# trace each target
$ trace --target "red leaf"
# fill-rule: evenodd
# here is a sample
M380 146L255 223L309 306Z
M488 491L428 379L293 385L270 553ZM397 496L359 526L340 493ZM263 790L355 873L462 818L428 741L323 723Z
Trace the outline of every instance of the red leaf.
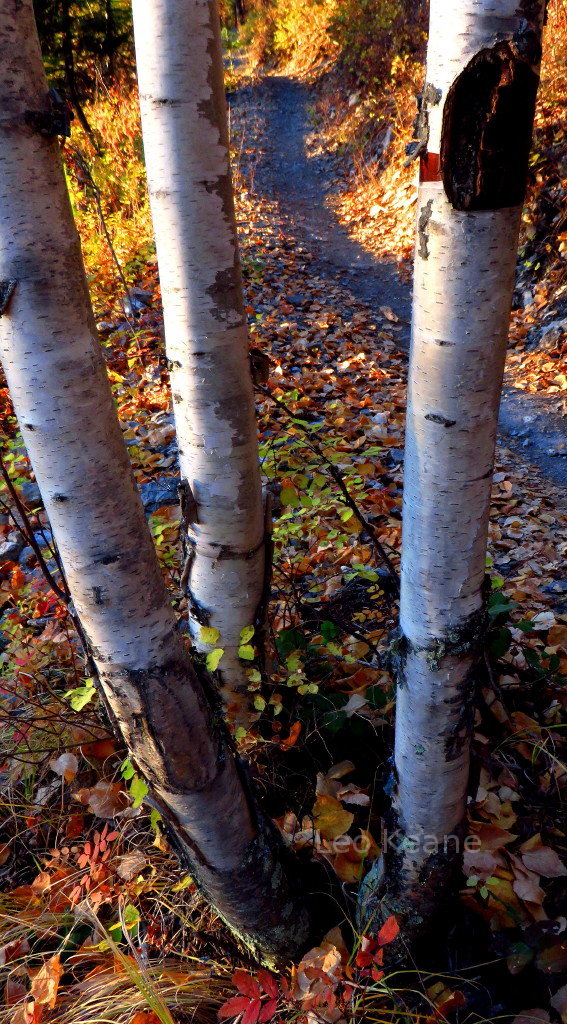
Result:
M362 968L368 967L373 961L373 953L367 950L360 949L357 954L355 962L357 967Z
M262 1005L260 997L255 999L251 1000L247 1009L244 1013L241 1024L254 1024L258 1021Z
M379 970L373 966L371 970L371 976L375 982L379 982L384 976L384 970Z
M218 1011L218 1015L219 1019L222 1019L234 1017L244 1012L249 1007L250 1003L249 999L244 996L234 996L229 999L222 1005Z
M258 1024L265 1024L273 1017L277 1010L277 999L270 999L262 1006L258 1020Z
M232 981L240 992L251 999L255 1000L261 998L261 991L258 982L250 975L238 968L232 975Z
M273 975L268 971L262 968L257 971L257 978L261 986L269 997L277 999L278 995L278 986L277 981Z
M387 944L393 941L399 933L400 929L396 917L391 915L385 922L379 932L377 938L378 944L382 946Z

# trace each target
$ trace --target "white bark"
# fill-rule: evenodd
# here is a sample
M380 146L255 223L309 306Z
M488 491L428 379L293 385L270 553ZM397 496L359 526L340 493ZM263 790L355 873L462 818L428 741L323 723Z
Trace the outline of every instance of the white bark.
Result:
M166 343L180 453L181 479L189 484L196 504L196 522L185 522L190 559L187 586L191 633L197 647L202 624L218 629L224 654L218 668L224 695L229 703L248 686L245 667L238 657L241 630L254 623L262 597L265 559L264 528L254 404L232 194L218 9L215 0L133 0L133 10L143 136L163 300Z
M119 426L90 307L79 242L66 189L57 143L29 126L27 112L46 110L47 89L30 0L0 0L0 280L17 282L10 303L0 321L0 353L23 436L58 545L72 599L92 649L104 691L126 741L169 820L199 882L232 926L248 933L251 946L272 956L296 952L306 939L310 919L289 875L268 825L258 817L220 725L189 662L165 588Z
M406 439L400 617L403 661L397 701L395 756L397 779L395 806L403 834L415 842L406 843L401 867L407 883L416 882L437 840L442 853L444 837L457 833L464 817L468 777L474 670L481 633L487 530L497 422L512 294L521 206L505 204L495 209L456 209L449 200L443 180L422 180L419 190L412 335ZM516 0L466 0L448 9L444 0L431 0L427 74L429 139L426 177L436 178L435 168L448 118L447 94L468 64L481 51L510 40L523 24ZM535 33L541 32L542 5L530 5Z

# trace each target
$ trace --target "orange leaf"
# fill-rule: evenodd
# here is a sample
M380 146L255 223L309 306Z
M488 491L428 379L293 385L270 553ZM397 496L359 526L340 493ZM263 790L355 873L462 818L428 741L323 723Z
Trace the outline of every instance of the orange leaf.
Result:
M60 955L56 954L48 960L41 968L35 976L31 987L30 994L35 1000L37 1004L46 1006L50 1009L54 1009L56 1004L60 980L63 970L60 960Z
M290 730L289 737L281 743L281 748L284 750L291 748L297 741L301 732L302 727L301 723L297 721L292 725Z
M393 941L399 933L400 929L397 920L395 916L391 916L383 924L378 934L377 939L379 945L383 946Z

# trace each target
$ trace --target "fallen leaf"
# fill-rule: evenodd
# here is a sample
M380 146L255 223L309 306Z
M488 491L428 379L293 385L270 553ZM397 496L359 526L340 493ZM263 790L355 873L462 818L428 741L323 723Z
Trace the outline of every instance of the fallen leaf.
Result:
M118 875L127 882L136 877L147 866L148 862L145 856L139 851L132 851L119 859L116 869Z
M560 1016L564 1024L567 1024L567 983L554 994L550 1000L550 1004L557 1012Z
M511 1024L534 1024L534 1022L543 1021L549 1021L550 1019L549 1013L544 1009L536 1008L531 1010L525 1011L515 1017Z
M77 773L78 769L78 759L73 753L63 753L56 759L50 761L50 766L53 771L67 782L71 782Z
M528 869L536 872L544 877L549 878L561 877L567 875L567 868L561 860L555 850L549 847L542 846L537 849L528 850L522 853L522 860Z
M354 820L354 814L344 809L339 800L331 796L321 794L317 798L313 808L314 826L320 833L323 839L332 840L344 835L351 826Z
M40 969L33 979L30 994L34 999L37 1004L51 1009L55 1008L60 981L63 971L59 954L54 954Z
M95 815L102 818L113 818L128 806L128 798L121 783L113 783L101 780L95 786L88 788L83 788L74 793L74 798L87 807Z

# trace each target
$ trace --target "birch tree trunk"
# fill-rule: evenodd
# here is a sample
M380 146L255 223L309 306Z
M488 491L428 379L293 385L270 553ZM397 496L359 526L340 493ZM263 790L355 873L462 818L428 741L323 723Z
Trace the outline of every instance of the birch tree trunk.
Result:
M259 814L231 750L220 716L210 707L205 685L192 669L170 605L121 434L90 307L79 242L73 220L56 141L50 136L49 105L31 0L0 0L0 354L23 436L59 548L72 599L92 648L104 695L139 766L193 876L227 922L259 956L272 963L297 953L310 941L311 919L293 866L272 826Z
M463 839L476 669L485 626L484 581L489 508L498 414L514 278L521 208L524 196L539 69L544 0L465 0L448 8L444 0L431 0L426 80L418 125L417 147L421 155L405 461L398 690L396 720L394 806L397 818L382 891L389 911L427 913L439 899L439 889ZM369 878L364 894L369 914L376 913L377 878Z
M133 15L144 145L164 310L165 333L180 457L183 517L187 549L186 584L192 638L201 649L201 626L215 627L221 634L216 644L224 650L217 674L227 704L246 706L247 668L238 656L241 630L257 623L263 593L266 549L254 404L233 200L219 18L216 0L133 0Z

